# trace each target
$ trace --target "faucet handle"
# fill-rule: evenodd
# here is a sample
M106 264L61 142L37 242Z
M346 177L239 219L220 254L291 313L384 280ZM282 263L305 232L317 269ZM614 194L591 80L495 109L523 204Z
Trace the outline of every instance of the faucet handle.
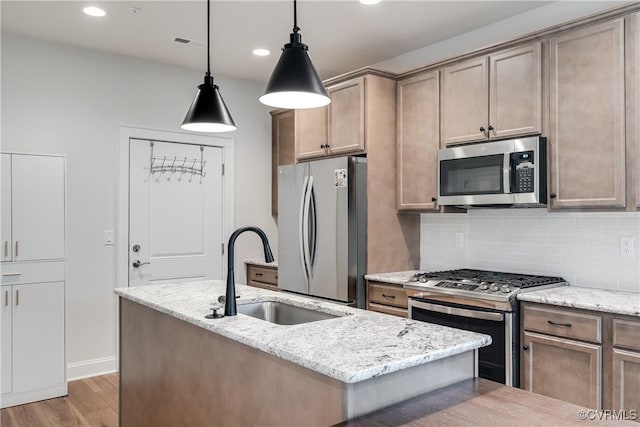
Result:
M226 296L224 295L220 295L217 300L221 304L225 304L226 300ZM238 299L240 298L240 295L236 295L235 298Z

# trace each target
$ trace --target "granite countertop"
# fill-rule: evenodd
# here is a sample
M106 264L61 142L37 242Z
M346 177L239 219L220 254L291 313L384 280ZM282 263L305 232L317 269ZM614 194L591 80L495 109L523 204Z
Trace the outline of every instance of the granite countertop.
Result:
M422 272L418 270L409 270L406 271L387 273L369 274L365 275L365 279L375 281L383 282L393 284L403 285L411 279L416 273Z
M528 292L516 295L519 300L588 310L635 316L640 316L640 293L571 286L560 287Z
M262 260L256 259L248 259L243 261L245 262L243 263L248 264L256 265L260 266L273 267L277 268L279 266L278 265L277 261L270 262L266 262Z
M420 365L485 346L492 342L489 336L363 310L294 295L236 284L238 304L259 301L279 301L324 312L344 316L331 319L296 325L278 325L241 314L219 319L204 319L205 314L210 313L210 304L225 293L225 283L221 281L204 281L176 284L166 284L114 289L117 295L278 357L346 383L355 383L389 373Z

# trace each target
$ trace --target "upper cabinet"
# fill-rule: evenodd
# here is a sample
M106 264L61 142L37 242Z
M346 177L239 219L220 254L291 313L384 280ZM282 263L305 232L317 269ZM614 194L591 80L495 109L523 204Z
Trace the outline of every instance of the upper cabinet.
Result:
M327 154L328 138L328 107L322 107L313 109L295 110L294 127L294 135L295 157L300 160L321 157Z
M397 83L396 111L397 115L397 210L402 211L438 211L437 198L437 153L440 144L439 123L440 119L439 84L439 72L435 70L402 80Z
M442 69L441 128L441 145L476 142L515 136L540 133L542 126L542 75L540 42L524 46L497 52L489 56L469 60L451 65Z
M549 43L549 103L550 209L577 208L622 208L626 207L625 170L625 81L624 26L622 18L567 33L551 39Z
M365 95L366 77L362 76L326 88L332 102L328 105L329 135L327 150L328 154L340 154L365 152Z
M627 146L630 153L629 159L633 159L633 163L628 169L628 183L629 181L632 197L635 199L633 203L628 203L630 210L635 210L640 209L640 13L636 13L625 18L626 77L626 94Z
M65 226L64 215L64 158L59 156L24 155L20 154L2 154L2 247L2 261L28 261L61 259L65 257L64 230Z

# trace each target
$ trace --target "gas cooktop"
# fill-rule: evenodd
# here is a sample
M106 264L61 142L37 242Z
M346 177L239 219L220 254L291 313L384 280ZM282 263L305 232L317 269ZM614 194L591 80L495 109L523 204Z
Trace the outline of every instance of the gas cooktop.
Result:
M432 292L438 292L475 298L507 301L515 298L516 293L565 285L569 284L563 278L557 277L512 273L467 269L457 269L444 271L417 273L406 283L404 287L421 290L428 290Z

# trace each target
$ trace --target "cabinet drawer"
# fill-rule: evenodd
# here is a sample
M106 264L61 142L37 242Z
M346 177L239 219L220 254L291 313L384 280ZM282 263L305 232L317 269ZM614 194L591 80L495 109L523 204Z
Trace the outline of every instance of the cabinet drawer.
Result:
M400 308L383 305L378 304L374 303L370 303L368 308L369 310L401 317L408 318L408 310Z
M64 281L64 262L59 261L55 262L18 263L3 263L0 276L2 285L9 285L48 282Z
M261 282L250 280L247 285L265 289L277 291L278 289L276 285L269 284Z
M601 317L592 315L578 313L567 310L560 310L527 305L523 305L523 326L525 330L534 331L557 336L570 338L597 343L602 343L602 338Z
M406 291L404 288L370 283L368 288L369 294L369 301L372 302L404 308L408 308L408 300Z
M254 281L261 282L274 285L277 285L277 269L260 267L254 266L249 266L249 281Z
M613 319L613 345L616 347L621 347L640 351L640 322L636 322L627 320Z

